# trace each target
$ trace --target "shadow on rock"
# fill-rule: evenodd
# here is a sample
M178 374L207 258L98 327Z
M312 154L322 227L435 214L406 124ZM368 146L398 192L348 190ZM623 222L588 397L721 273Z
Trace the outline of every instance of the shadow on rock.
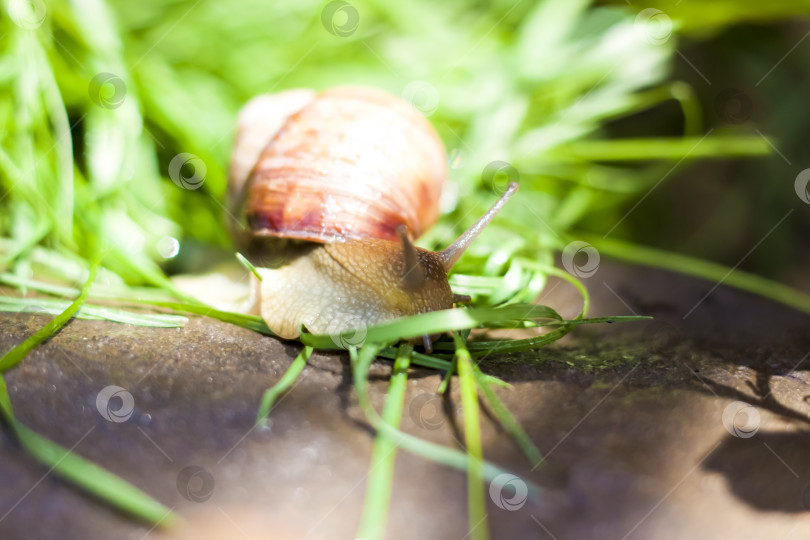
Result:
M723 475L730 489L739 499L760 510L796 513L810 510L810 454L807 450L810 446L810 433L759 433L749 438L741 438L728 435L703 464L705 470Z

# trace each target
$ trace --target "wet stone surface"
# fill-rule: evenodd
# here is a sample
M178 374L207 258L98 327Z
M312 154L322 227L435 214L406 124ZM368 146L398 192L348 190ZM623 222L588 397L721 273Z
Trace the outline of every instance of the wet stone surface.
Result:
M558 344L536 351L485 358L482 368L514 385L497 391L547 458L535 469L485 410L483 417L484 453L489 460L544 488L542 496L522 500L515 480L488 492L489 517L493 538L619 539L626 538L806 538L810 533L810 332L810 317L743 293L719 287L701 301L713 285L674 274L606 263L586 282L594 297L592 315L652 314L655 321L581 328ZM5 428L0 434L0 538L298 538L353 538L360 516L373 438L353 395L347 356L340 354L315 354L292 390L274 408L268 428L252 427L262 392L278 380L301 348L296 342L283 342L209 319L192 318L183 329L154 329L76 319L6 376L17 416L28 426L135 484L183 516L183 526L164 532L129 519L60 480L19 448ZM467 533L465 475L400 451L388 528L389 538L463 538ZM409 379L402 430L456 448L462 439L457 384L444 399L433 396L442 374L417 368ZM0 351L21 342L47 320L44 316L0 314ZM572 317L577 309L576 293L552 282L539 300ZM372 367L371 397L381 407L391 363L380 361Z

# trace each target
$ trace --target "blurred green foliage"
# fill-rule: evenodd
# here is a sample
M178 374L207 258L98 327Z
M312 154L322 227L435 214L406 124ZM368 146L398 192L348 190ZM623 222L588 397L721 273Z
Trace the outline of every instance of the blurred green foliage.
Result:
M166 286L158 244L165 237L179 238L181 260L195 244L229 245L223 205L226 169L237 109L253 95L299 86L323 88L344 84L371 84L407 98L428 115L449 149L452 182L443 220L421 243L431 245L445 244L489 205L504 181L519 178L522 189L509 213L484 235L458 267L454 286L488 301L531 300L543 286L552 255L569 241L565 233L588 213L601 212L605 230L622 220L623 202L639 196L684 157L761 154L770 150L761 137L729 135L703 137L698 106L688 85L668 81L680 20L642 18L630 7L590 7L588 1L483 4L410 2L393 5L382 1L271 3L249 0L227 4L206 0L196 2L72 0L43 4L34 0L26 12L17 0L5 0L0 62L1 121L5 127L1 155L3 260L19 274L28 274L36 245L48 248L52 268L58 272L70 260L81 265L97 244L104 256L101 280ZM681 137L661 137L654 126L627 142L608 139L602 125L668 102L679 103L683 116ZM166 178L170 161L181 152L200 158L205 172L199 190L183 189Z

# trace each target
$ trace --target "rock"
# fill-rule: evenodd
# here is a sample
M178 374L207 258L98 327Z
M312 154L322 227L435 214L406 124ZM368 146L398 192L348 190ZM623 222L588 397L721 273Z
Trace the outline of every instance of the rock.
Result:
M483 358L482 369L514 385L497 391L547 458L535 469L487 412L483 416L484 456L518 476L488 487L490 525L493 538L801 538L810 532L810 456L808 449L808 317L762 299L720 286L702 300L713 284L665 272L604 262L587 284L594 296L592 316L653 314L655 321L581 328L557 344L536 351ZM17 417L26 425L135 484L186 518L178 529L148 533L154 538L256 538L353 537L360 519L373 435L354 399L346 354L315 354L293 388L276 403L266 429L253 427L261 393L279 379L301 347L209 319L193 316L183 329L155 329L76 319L6 375ZM127 518L54 476L21 449L5 429L0 436L0 538L142 538L151 527ZM399 451L388 528L388 538L461 538L467 534L466 474ZM459 448L462 439L457 383L446 398L434 397L442 374L415 368L409 379L402 430L428 440ZM48 319L43 316L0 314L0 351L11 349ZM578 311L577 298L563 284L539 299L571 317ZM377 408L382 405L391 363L381 361L372 366L371 397ZM544 497L521 500L520 482L530 481L546 489Z

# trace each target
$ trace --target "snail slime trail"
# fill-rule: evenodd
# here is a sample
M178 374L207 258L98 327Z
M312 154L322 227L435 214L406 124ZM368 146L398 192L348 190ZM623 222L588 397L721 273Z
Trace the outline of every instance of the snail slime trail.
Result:
M513 182L489 211L445 250L434 252L414 246L413 241L431 227L439 216L439 199L446 176L445 150L438 136L421 113L405 101L373 88L341 87L320 93L299 89L255 97L241 110L229 172L228 209L247 226L231 228L238 248L247 252L261 279L251 276L251 292L227 307L244 312L260 314L271 330L282 338L297 338L302 325L315 334L335 334L421 313L449 308L470 298L453 294L446 275L470 244L518 188ZM425 336L424 345L430 350L430 338Z

